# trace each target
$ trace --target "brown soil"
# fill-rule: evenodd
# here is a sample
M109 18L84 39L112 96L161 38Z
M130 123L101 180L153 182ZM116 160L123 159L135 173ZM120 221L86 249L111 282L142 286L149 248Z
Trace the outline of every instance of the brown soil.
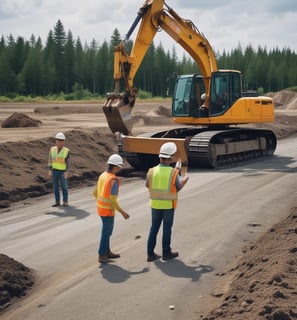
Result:
M4 128L10 128L29 127L38 127L42 122L38 120L33 119L26 115L22 113L14 112L16 113L14 113L4 121L2 123L1 127Z
M0 144L0 209L7 211L14 202L36 197L52 193L52 185L47 176L47 162L49 147L54 144L54 134L58 131L66 131L66 145L71 151L71 174L69 180L69 188L75 188L94 184L99 174L104 170L106 158L112 153L117 151L115 138L106 127L96 128L102 113L96 105L54 105L38 106L30 109L22 108L23 112L15 112L21 108L12 105L0 105L1 137ZM228 292L214 292L210 299L212 312L196 317L204 320L227 319L261 319L282 320L297 319L297 311L296 307L297 293L297 204L288 214L286 219L273 227L253 245L243 249L243 256L236 266L224 274L218 275L218 283L228 284ZM34 277L31 270L9 257L0 253L0 311L20 297L24 296L34 283ZM285 110L289 112L276 112L275 124L257 125L272 129L279 139L297 134L297 94L285 91L270 95L274 98L278 110ZM146 102L142 108L135 112L135 127L138 132L155 131L156 127L171 126L169 103ZM136 174L127 164L123 174ZM30 131L30 139L25 136ZM87 119L84 124L84 113Z
M289 213L288 217L274 226L253 244L247 247L243 248L243 255L234 268L230 269L226 274L219 274L218 277L223 277L217 281L225 283L224 278L232 280L227 291L222 295L221 290L214 290L213 294L220 302L216 301L217 307L212 310L206 315L201 315L199 319L206 320L216 320L220 319L237 320L256 320L260 319L277 320L284 320L297 319L297 241L297 207L293 207Z
M34 282L34 277L32 271L27 267L4 254L0 254L0 312L2 311L12 303L18 299L26 295L29 289L33 286Z

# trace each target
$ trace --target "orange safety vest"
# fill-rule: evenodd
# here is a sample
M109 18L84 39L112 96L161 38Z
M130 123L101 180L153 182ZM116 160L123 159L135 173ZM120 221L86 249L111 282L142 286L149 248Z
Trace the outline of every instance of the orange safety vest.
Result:
M58 154L58 149L56 146L52 146L50 150L49 165L50 167L51 165L52 169L61 170L66 170L66 159L69 153L69 149L65 147L62 148Z
M151 207L157 209L165 209L176 208L177 200L178 197L176 187L176 181L179 171L179 170L173 168L168 166L161 166L159 165L155 167L148 170L148 183L150 198Z
M115 174L107 172L103 172L100 176L98 180L97 187L97 212L99 216L114 216L115 214L115 210L112 206L110 199L112 182L116 180L117 182L118 180L118 185L120 188L120 180Z

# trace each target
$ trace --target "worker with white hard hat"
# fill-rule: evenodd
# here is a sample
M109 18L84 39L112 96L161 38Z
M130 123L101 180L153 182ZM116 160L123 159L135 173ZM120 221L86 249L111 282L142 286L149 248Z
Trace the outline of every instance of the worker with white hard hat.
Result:
M49 175L52 179L55 198L55 203L52 207L57 207L61 205L60 196L60 187L61 185L63 196L63 206L68 206L68 185L67 181L70 164L70 150L64 146L65 136L63 132L59 132L55 135L56 145L50 148L48 164L49 171Z
M57 140L65 141L65 136L63 132L58 132L55 137L56 141Z
M123 168L123 160L121 156L117 154L114 154L110 156L107 162L107 164L110 164L118 167Z
M177 148L175 143L171 142L166 142L168 143L165 143L161 146L159 154L159 158L168 159L172 158L173 155L177 152Z
M171 249L171 232L177 200L177 194L184 186L187 182L189 178L187 175L182 178L180 174L181 164L180 158L176 163L175 169L170 166L177 151L176 143L172 142L165 142L160 148L159 155L160 161L159 165L149 169L147 175L145 185L149 190L151 213L151 225L147 243L147 261L149 262L161 258L154 250L156 245L158 232L162 222L163 224L162 248L162 259L167 260L175 258L178 256L178 252L173 252Z
M97 203L97 212L101 219L102 223L101 237L99 246L98 251L98 263L107 263L111 261L111 259L119 258L120 255L111 251L110 246L110 238L112 234L114 225L114 220L115 212L119 211L125 219L129 219L129 214L121 207L118 200L118 196L120 185L120 179L116 175L123 167L123 160L121 156L117 154L112 154L107 161L107 170L102 173L99 177L96 187L93 194L96 199Z

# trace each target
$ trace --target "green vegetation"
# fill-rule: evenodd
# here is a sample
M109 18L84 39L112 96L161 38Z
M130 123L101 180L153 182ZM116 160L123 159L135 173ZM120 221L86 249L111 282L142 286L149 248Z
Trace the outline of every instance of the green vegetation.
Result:
M62 23L59 19L53 30L49 31L45 46L40 39L32 35L29 41L20 36L15 40L11 34L6 40L2 34L0 41L0 102L16 101L25 102L41 101L45 99L62 101L103 99L108 92L113 91L113 48L120 42L121 36L116 28L108 44L107 40L100 45L94 40L89 44L82 45L79 38L74 40L71 31L66 34ZM288 48L281 50L277 48L271 51L259 47L256 51L251 45L244 49L239 46L230 52L217 52L217 63L219 69L236 69L241 71L244 76L244 82L247 89L257 90L261 93L278 91L287 88L296 91L297 79L297 54ZM181 59L177 57L174 46L172 50L166 52L161 44L157 47L152 43L134 79L134 83L139 89L139 97L145 99L156 97L166 97L167 93L171 96L174 83L173 74L186 74L199 72L196 65L186 52ZM129 52L133 44L131 40L127 42L127 51Z
M289 87L288 90L289 90L297 92L297 86L292 86L294 87Z

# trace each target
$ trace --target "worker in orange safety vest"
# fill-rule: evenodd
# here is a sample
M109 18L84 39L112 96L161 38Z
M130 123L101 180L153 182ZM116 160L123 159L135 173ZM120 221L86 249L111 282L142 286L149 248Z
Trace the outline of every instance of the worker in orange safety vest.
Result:
M97 212L101 219L102 223L101 237L98 252L98 263L107 263L111 261L111 259L118 258L120 257L120 255L112 252L110 248L110 238L112 234L114 226L114 218L116 210L120 212L125 219L129 219L129 214L124 210L121 207L118 201L118 196L120 185L120 179L115 175L123 168L123 160L121 156L117 154L112 154L109 158L107 162L108 168L100 175L95 189L93 194L97 201Z

